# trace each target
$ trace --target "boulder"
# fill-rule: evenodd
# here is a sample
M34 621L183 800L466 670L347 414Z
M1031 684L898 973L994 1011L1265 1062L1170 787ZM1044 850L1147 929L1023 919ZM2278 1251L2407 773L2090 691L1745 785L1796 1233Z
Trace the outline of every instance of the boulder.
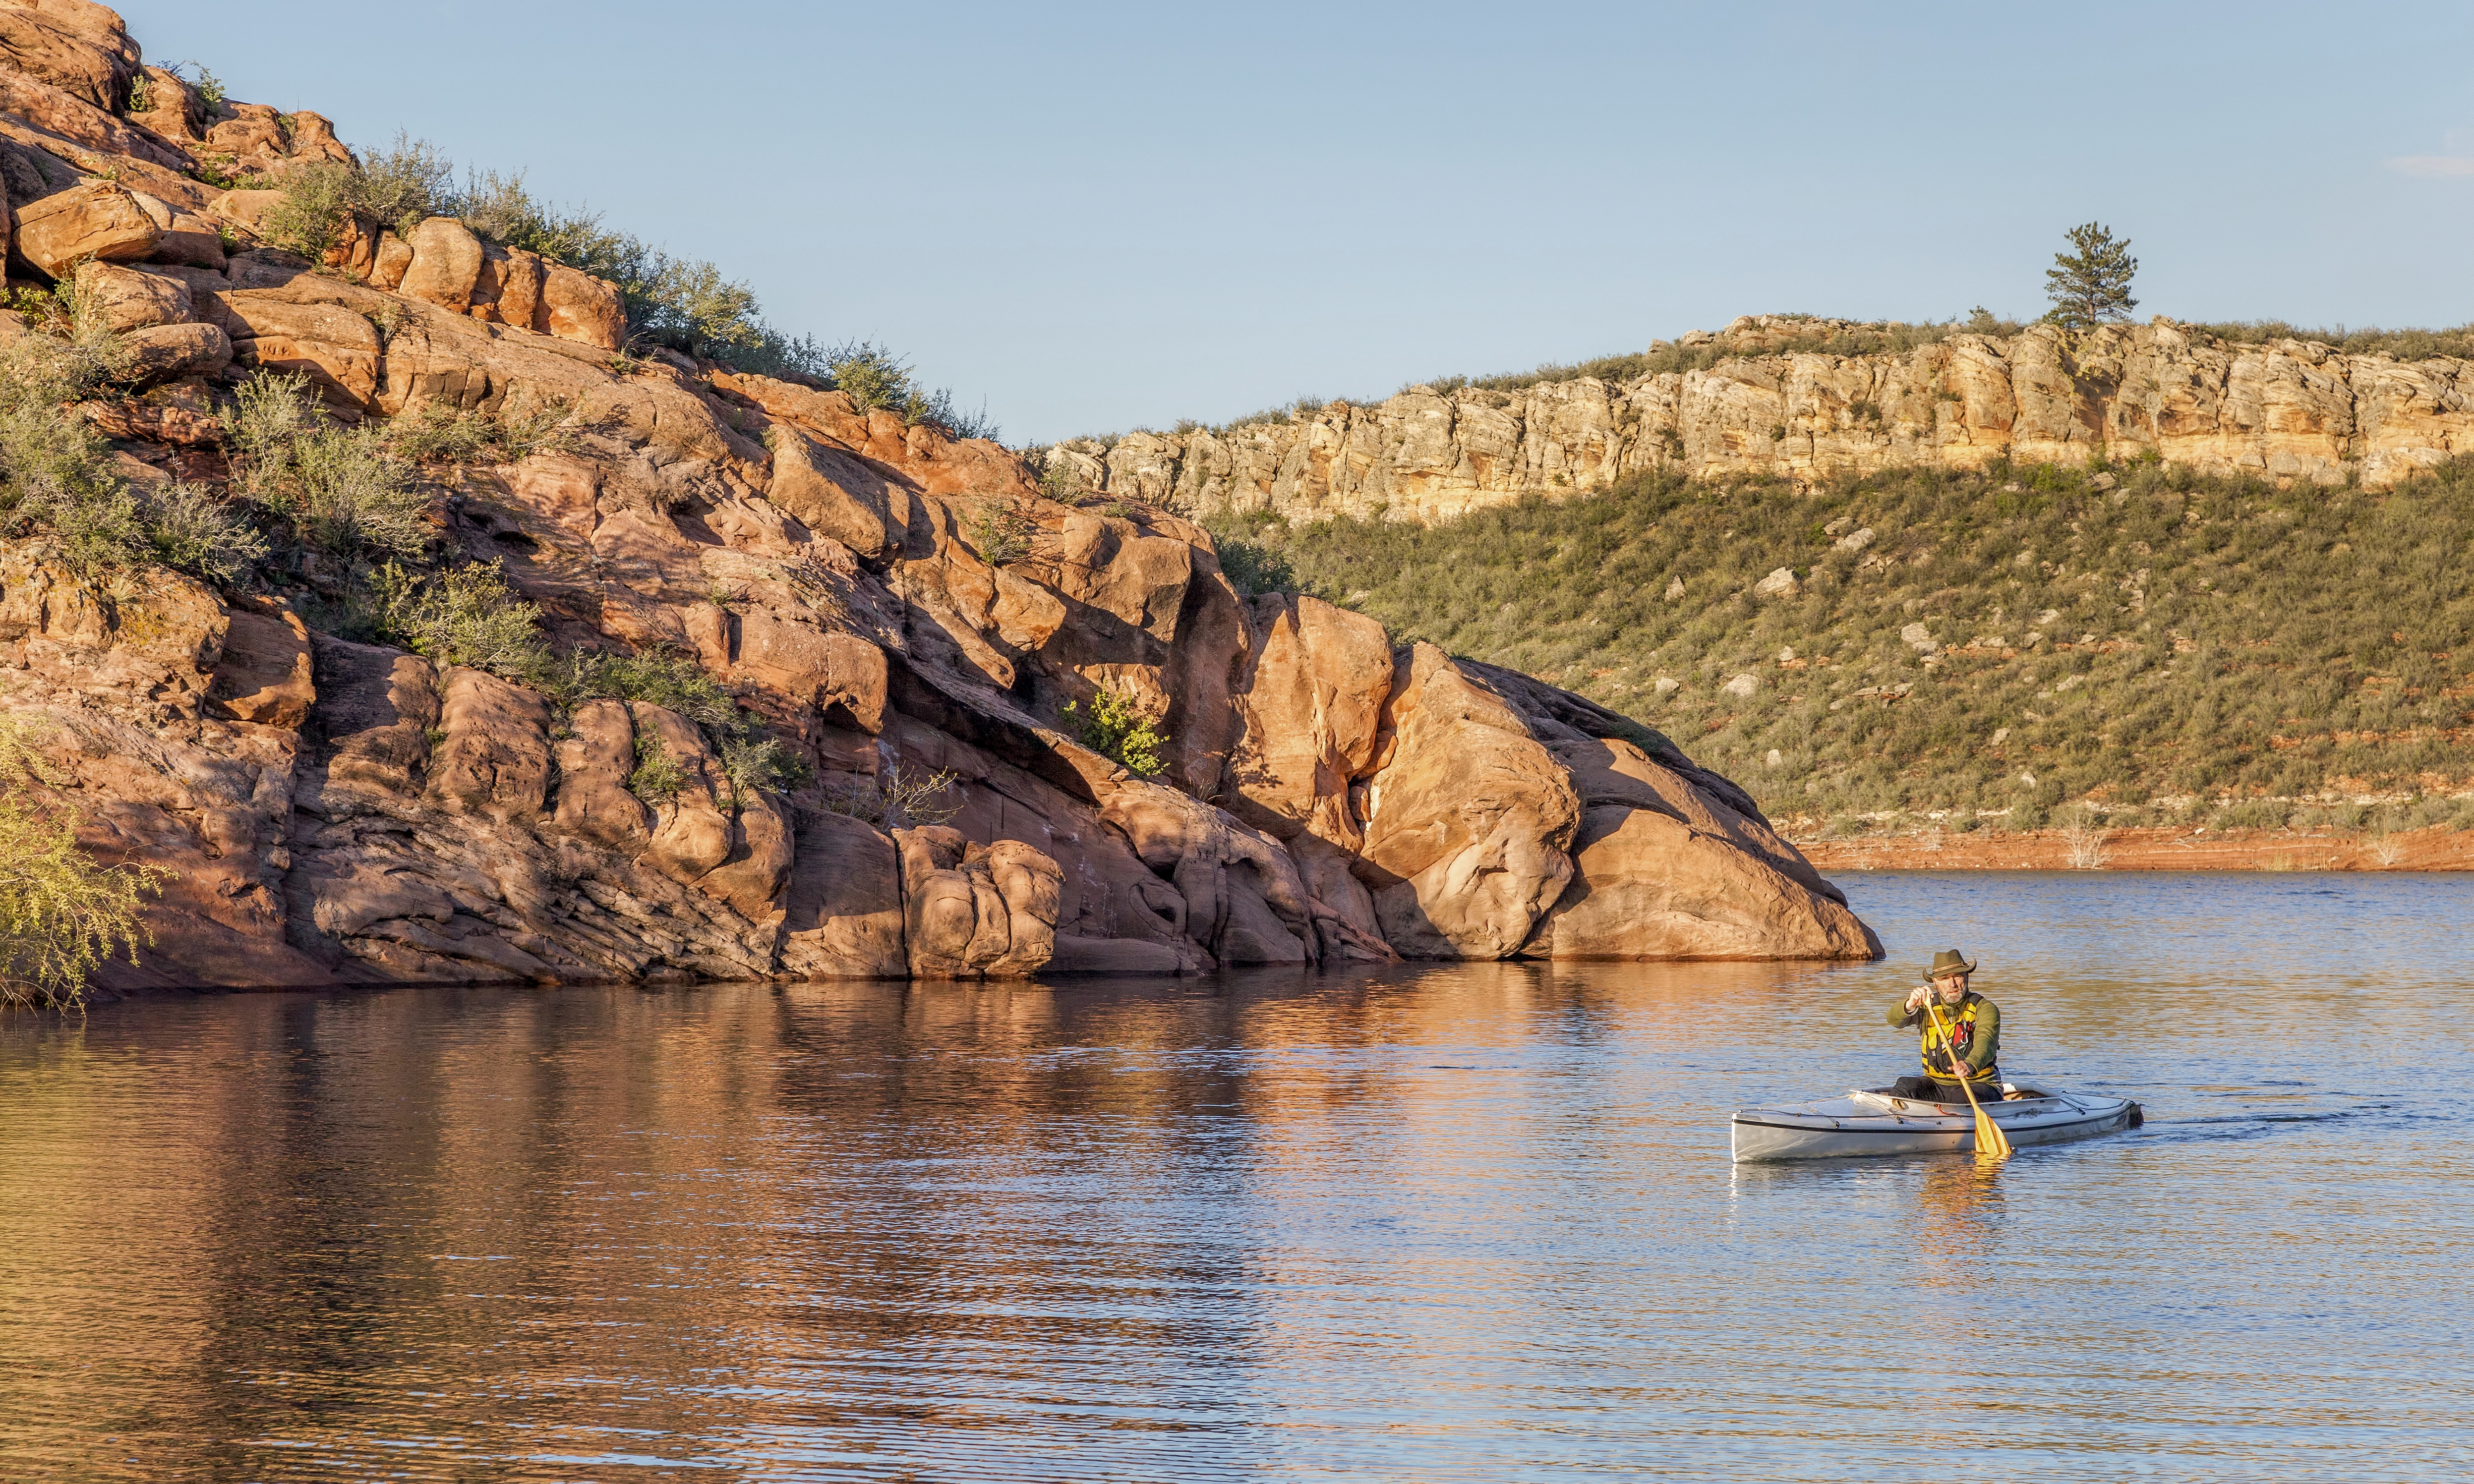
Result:
M287 191L269 188L236 188L226 191L207 204L206 213L210 218L244 229L254 239L262 235L265 218L287 199Z
M636 729L638 761L657 751L667 754L684 774L684 783L670 796L643 800L655 815L651 840L641 857L641 863L681 884L692 884L730 858L735 831L724 802L727 793L718 761L694 724L666 708L636 701L627 705Z
M206 217L183 211L175 211L170 224L148 259L151 263L200 267L219 272L226 266L227 256L222 236L215 224Z
M125 374L134 385L149 386L188 376L215 374L235 359L233 345L219 326L200 323L170 323L130 330L122 339L132 357Z
M1798 885L1831 901L1844 904L1844 894L1824 878L1793 845L1777 835L1740 792L1699 770L1660 762L1632 742L1612 737L1550 744L1555 758L1566 768L1585 807L1610 805L1647 808L1669 815L1699 833L1721 838L1732 847L1760 858Z
M372 406L379 388L381 342L375 325L362 315L330 303L300 303L282 290L234 290L209 295L200 313L230 336L233 360L244 367L305 373L327 401L357 410Z
M862 557L876 558L902 547L914 509L910 491L877 467L842 449L828 446L792 426L777 425L771 478L765 491L770 502L793 515L817 534L838 541Z
M221 654L214 667L207 697L216 709L239 722L298 730L317 699L309 634L300 619L288 610L263 612L228 608L228 631Z
M740 792L735 799L731 850L722 863L696 881L697 890L729 905L751 922L764 922L782 911L777 904L795 857L795 840L788 817L773 801L760 794Z
M1019 841L1000 841L988 846L970 844L952 826L933 826L894 831L901 861L910 977L919 978L1025 978L1047 963L1054 950L1061 872L1049 856Z
M289 147L279 112L268 105L225 102L218 118L206 128L204 152L230 156L236 174L270 176L280 174L289 158Z
M91 180L16 206L13 213L16 250L32 265L58 279L82 260L90 258L110 262L134 262L152 254L165 231L126 188L108 180Z
M1580 818L1580 802L1563 767L1531 734L1520 713L1435 647L1422 642L1399 654L1389 707L1389 756L1370 778L1365 850L1356 873L1371 889L1386 942L1408 958L1503 958L1517 953L1572 876L1569 848Z
M621 298L615 284L565 265L545 262L539 292L540 301L532 326L545 333L614 352L622 349L628 329Z
M296 160L324 160L336 163L352 163L352 156L335 134L331 121L323 115L306 109L296 109L284 117L288 124L286 143L290 156Z
M783 972L797 978L903 978L909 975L900 859L893 840L864 822L837 813L817 811L802 823L784 897L785 918L779 954Z
M1670 960L1874 959L1881 955L1880 943L1847 908L1788 878L1766 860L1660 811L1617 804L1589 807L1578 834L1575 875L1528 947L1531 955L1558 959Z
M413 250L390 229L381 233L375 248L368 281L373 288L390 292L397 291L413 261Z
M626 703L601 699L577 706L569 724L570 734L556 743L556 797L553 814L544 830L596 844L632 859L643 851L651 839L651 813L625 784L635 765L634 725Z
M470 228L451 217L429 217L417 226L409 242L412 256L395 292L461 314L470 310L485 258L481 241Z
M441 716L434 670L427 660L397 650L354 643L313 634L314 682L317 700L314 712L329 749L326 777L329 782L386 793L417 793L430 754L429 734Z
M203 142L204 102L195 88L173 72L158 66L143 66L150 107L143 110L133 109L127 115L131 122L145 128L165 139L182 144Z
M547 801L553 765L548 738L550 710L541 695L477 669L454 666L442 673L442 739L435 748L428 772L428 793L451 810L479 814L502 823L531 825L540 819Z
M1175 643L1188 584L1194 576L1193 547L1183 540L1149 535L1131 521L1077 512L1066 514L1053 539L1054 556L1042 555L1049 572L1046 584L1071 602L1085 605L1166 643Z
M1268 595L1254 600L1251 616L1257 636L1236 688L1243 735L1227 765L1226 786L1231 811L1282 839L1306 831L1353 852L1363 842L1363 829L1349 806L1349 783L1370 770L1395 671L1391 644L1378 622L1307 595Z
M139 51L115 12L87 0L34 0L0 7L0 65L56 87L96 109L110 112L122 107L139 68Z
M763 611L751 611L734 620L736 645L726 667L730 675L778 693L799 706L812 708L827 723L871 733L881 730L886 700L887 671L885 651L862 637L837 629L818 629L791 623Z
M1216 807L1164 785L1128 779L1114 782L1104 802L1103 818L1126 837L1139 859L1173 884L1183 907L1180 918L1183 932L1225 965L1301 964L1316 959L1315 908L1291 856L1273 839Z
M510 250L495 244L483 244L484 257L473 288L470 312L477 319L529 331L539 329L536 322L543 314L542 294L545 261L539 254L521 249Z
M192 318L190 289L184 281L173 276L151 274L110 263L90 261L78 265L74 276L81 311L115 331L186 322Z

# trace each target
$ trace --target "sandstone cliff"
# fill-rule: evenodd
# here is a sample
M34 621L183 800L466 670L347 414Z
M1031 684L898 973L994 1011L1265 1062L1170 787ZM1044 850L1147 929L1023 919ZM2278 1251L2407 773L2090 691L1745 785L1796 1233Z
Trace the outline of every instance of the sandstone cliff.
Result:
M2315 341L2233 346L2168 321L2074 334L2044 324L2005 338L1959 332L1902 354L1779 353L1782 345L1880 326L1750 316L1684 341L1734 353L1706 368L1616 382L1583 376L1507 391L1414 387L1373 407L1336 403L1282 420L1063 443L1049 455L1085 488L1164 505L1196 517L1267 511L1295 522L1346 517L1437 521L1524 496L1600 489L1644 469L1672 468L1700 477L1758 472L1806 479L1909 466L1979 468L2000 458L2025 464L2155 457L2202 471L2383 487L2474 448L2474 363L2445 357L2407 363L2386 354L2341 354Z
M688 656L799 761L795 786L759 788L735 775L709 727L645 699L559 700L503 675L318 631L351 575L312 551L219 586L164 569L88 576L43 530L17 526L0 549L0 710L33 724L97 854L172 868L138 981L235 985L384 980L981 976L1425 957L1873 957L1873 937L1742 792L1629 720L1527 678L1390 641L1376 622L1310 598L1241 595L1199 526L1146 504L1095 510L1043 498L1017 456L822 389L660 353L631 356L613 287L433 217L407 233L358 221L320 265L256 245L255 228L287 168L343 156L323 118L203 101L170 73L146 68L148 110L129 113L138 57L115 13L76 0L0 6L0 149L13 284L65 283L133 351L119 386L78 410L116 439L121 476L140 486L230 479L229 389L256 371L301 372L343 420L527 407L568 410L557 451L433 471L433 561L492 564L568 651ZM1059 723L1104 688L1134 701L1171 738L1158 777L1137 778ZM885 805L898 779L944 777L940 824ZM196 179L209 154L270 173L277 187L224 191ZM676 765L661 790L640 784L646 755ZM0 314L0 339L43 333Z

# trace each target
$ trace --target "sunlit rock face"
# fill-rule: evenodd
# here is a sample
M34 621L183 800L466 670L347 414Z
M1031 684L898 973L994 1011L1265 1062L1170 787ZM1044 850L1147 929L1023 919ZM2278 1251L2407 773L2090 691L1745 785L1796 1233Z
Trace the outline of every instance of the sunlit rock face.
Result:
M373 643L344 557L297 543L219 585L138 562L102 570L37 526L0 542L0 711L42 759L40 786L100 857L164 868L138 964L113 967L108 985L1014 976L1514 956L1868 957L1878 946L1745 797L1638 725L1535 681L1393 641L1374 621L1307 596L1241 594L1189 510L1279 490L1444 516L1477 491L1604 484L1637 446L1637 415L1594 383L1536 390L1516 408L1422 393L1395 399L1384 419L1203 441L1127 440L1097 469L1129 497L1058 503L1017 455L809 383L740 373L667 352L630 356L616 287L449 221L345 220L320 264L268 247L292 172L348 157L323 116L204 98L140 55L109 10L27 10L0 67L0 164L16 271L61 280L129 352L110 387L59 415L112 438L109 476L147 495L235 498L231 390L262 371L297 375L342 426L557 410L561 434L518 458L473 447L424 464L429 571L485 563L537 614L546 665L596 655L700 671L734 708L729 728L677 696L561 691L525 664ZM1087 730L1104 697L1153 733L1135 746ZM49 331L7 313L0 344ZM232 170L265 178L245 190L206 182Z
M1266 511L1296 523L1339 516L1433 522L1526 497L1598 490L1659 468L1703 477L1758 473L1804 479L1917 465L1977 469L2000 458L2023 464L2149 457L2207 472L2382 487L2474 448L2467 361L2340 353L2317 342L2226 343L2169 321L2074 333L2041 324L2010 336L1954 333L1903 353L1846 355L1783 350L1793 344L1848 335L1886 336L1904 327L1758 315L1684 340L1725 356L1703 368L1614 381L1587 376L1509 390L1415 387L1370 406L1338 402L1272 421L1064 443L1049 455L1089 489L1164 505L1198 518Z

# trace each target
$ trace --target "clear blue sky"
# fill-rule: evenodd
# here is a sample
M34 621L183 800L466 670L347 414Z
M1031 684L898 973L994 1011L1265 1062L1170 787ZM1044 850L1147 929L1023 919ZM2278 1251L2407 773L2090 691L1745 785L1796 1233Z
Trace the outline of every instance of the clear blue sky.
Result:
M410 3L347 7L262 3L124 7L150 60L204 60L240 99L325 112L356 146L412 132L473 165L525 170L536 190L747 281L785 329L884 341L1002 423L1008 443L1239 415L1301 395L1381 396L1409 381L1614 352L1761 310L1904 319L2042 311L2043 273L2065 227L2099 218L2133 241L2143 316L2449 325L2474 319L2467 244L2474 239L2474 7L2459 5L919 5Z

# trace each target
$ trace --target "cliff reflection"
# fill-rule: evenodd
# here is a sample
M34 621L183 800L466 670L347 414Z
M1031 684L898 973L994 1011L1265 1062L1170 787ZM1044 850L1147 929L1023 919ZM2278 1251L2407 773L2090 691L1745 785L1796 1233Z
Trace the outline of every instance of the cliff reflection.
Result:
M677 1462L760 1455L822 1460L928 1433L1017 1441L1058 1424L1186 1430L1266 1405L1256 1376L1336 1327L1357 1346L1393 1349L1400 1385L1445 1384L1471 1341L1466 1313L1372 1301L1400 1272L1484 1302L1502 1324L1552 1326L1561 1296L1498 1246L1608 1171L1641 1120L1671 1122L1620 1052L1628 1036L1685 1037L1759 1017L1786 973L1744 965L1621 971L1491 965L1340 980L1289 974L1046 988L830 984L684 993L437 991L167 1002L41 1040L40 1055L9 1061L5 1235L19 1249L84 1253L0 1309L10 1355L0 1403L19 1417L83 1409L133 1444L134 1470L175 1455L236 1475L402 1467L404 1457L490 1458L502 1477L620 1450ZM64 1397L56 1376L115 1377ZM1537 1063L1538 1046L1595 1048Z

